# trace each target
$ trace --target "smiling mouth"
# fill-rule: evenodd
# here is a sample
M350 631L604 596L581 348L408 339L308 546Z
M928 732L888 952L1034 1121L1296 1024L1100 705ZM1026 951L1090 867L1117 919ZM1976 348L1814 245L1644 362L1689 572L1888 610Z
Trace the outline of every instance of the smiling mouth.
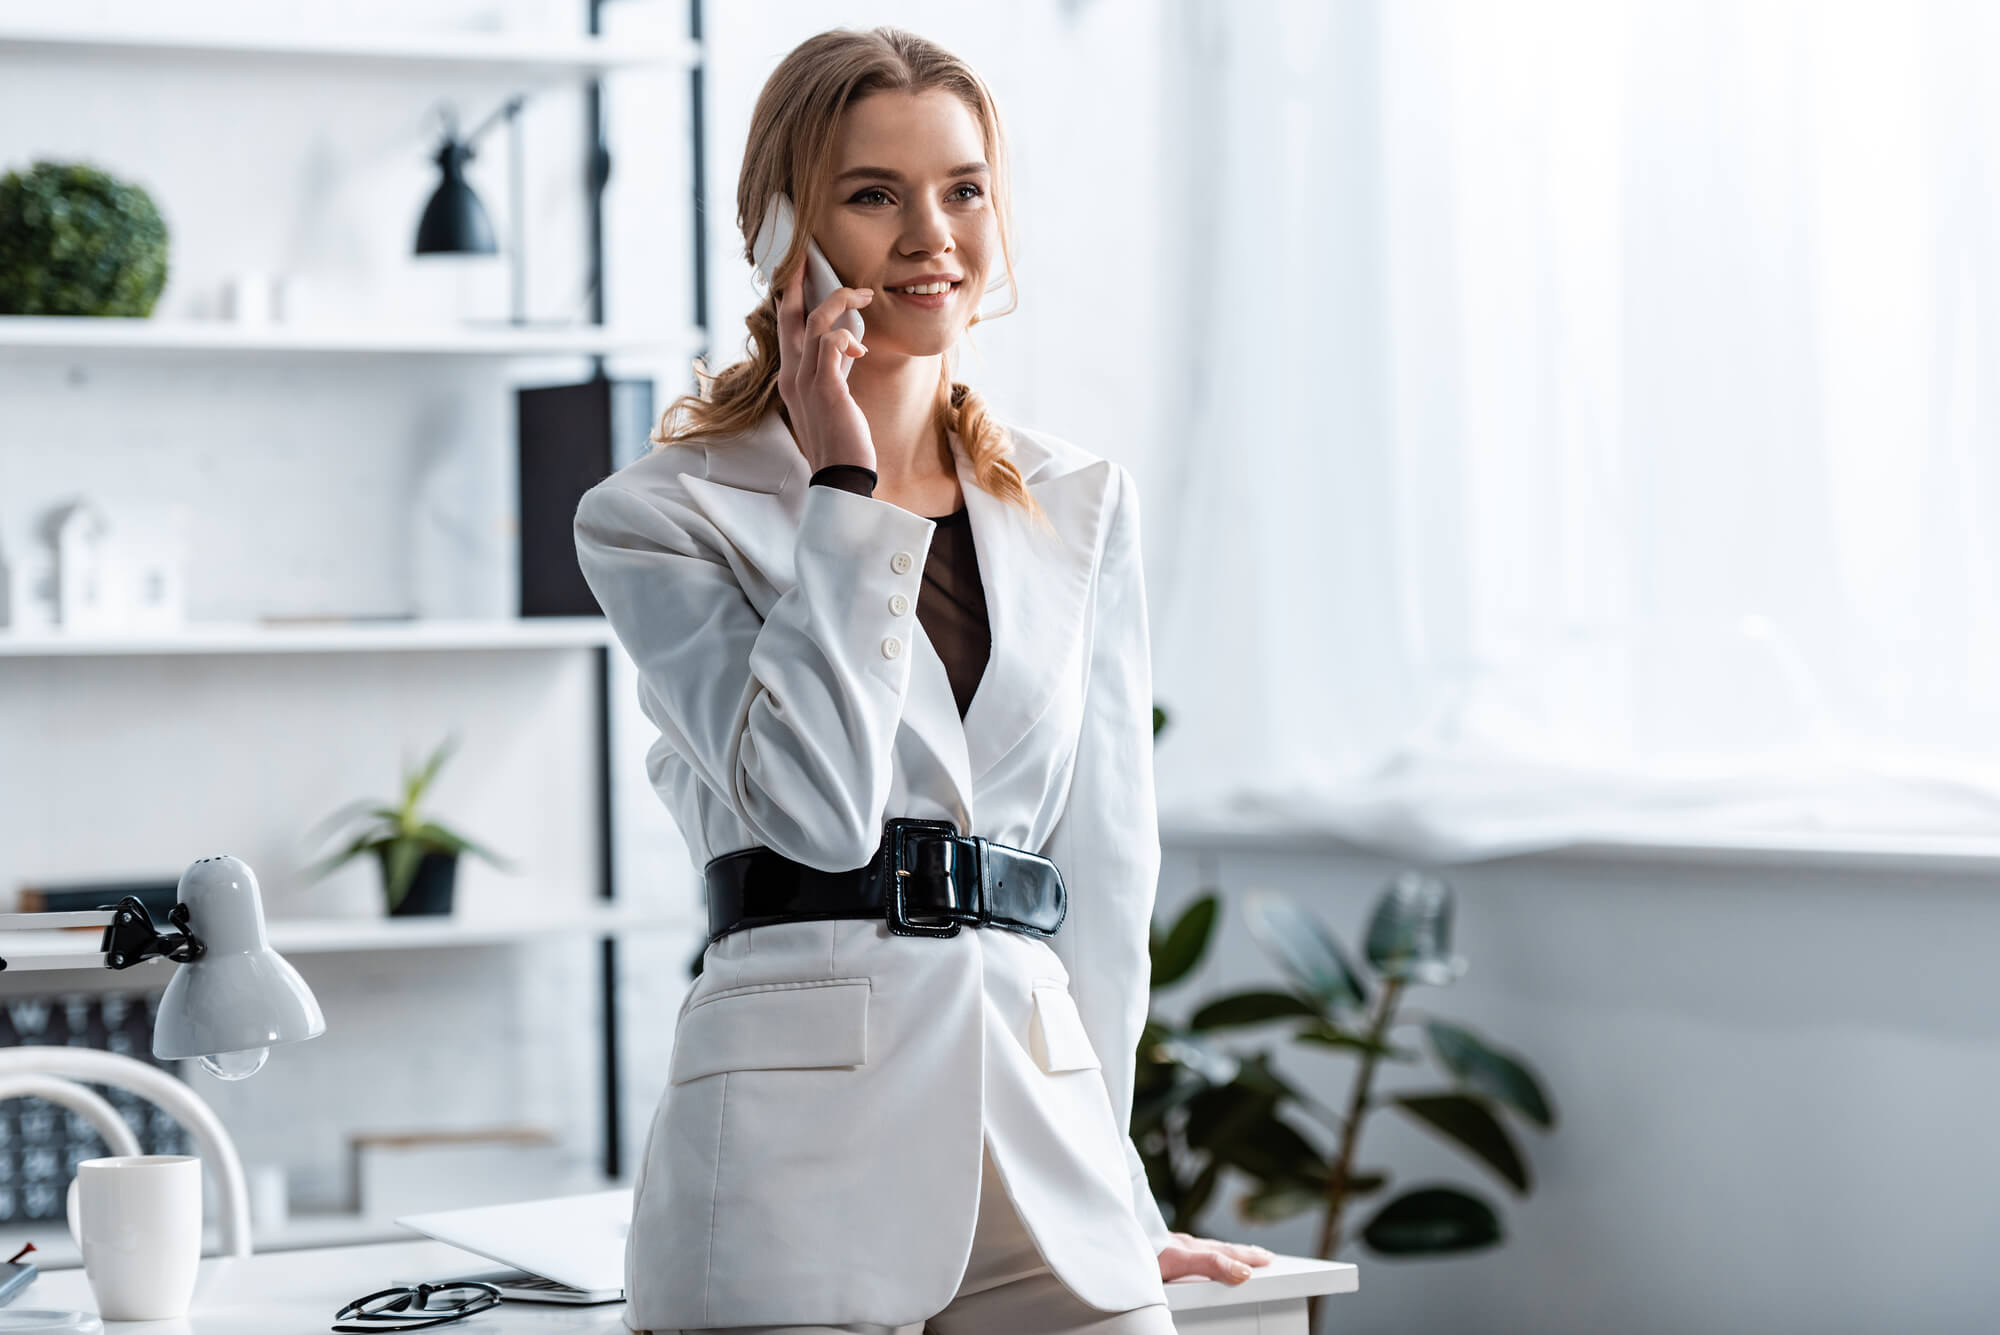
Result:
M942 296L954 291L961 285L957 282L938 282L902 287L885 287L885 291L905 296Z

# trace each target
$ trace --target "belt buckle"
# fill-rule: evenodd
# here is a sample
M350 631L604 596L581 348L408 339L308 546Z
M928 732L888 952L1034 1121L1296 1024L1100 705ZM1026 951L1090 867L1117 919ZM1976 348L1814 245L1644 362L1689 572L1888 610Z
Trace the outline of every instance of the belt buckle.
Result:
M959 874L960 838L952 822L895 817L888 822L887 850L890 878L885 914L890 931L896 935L947 938L958 935L962 925L985 922L978 900L981 882L975 856L969 887ZM911 898L915 898L917 918L912 918Z

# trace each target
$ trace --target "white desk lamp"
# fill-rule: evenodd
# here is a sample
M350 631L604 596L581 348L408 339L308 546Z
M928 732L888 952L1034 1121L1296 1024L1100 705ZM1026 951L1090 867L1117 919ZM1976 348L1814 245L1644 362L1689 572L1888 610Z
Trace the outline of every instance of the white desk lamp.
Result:
M269 946L256 876L243 860L225 855L199 859L183 872L169 920L177 930L162 934L136 896L110 907L89 911L0 914L0 950L7 932L81 926L104 926L97 951L0 956L0 970L11 972L100 966L120 971L157 956L180 964L164 993L155 1023L153 1053L161 1059L199 1058L201 1066L223 1080L244 1079L262 1068L271 1046L308 1039L325 1032L325 1022L317 1001L297 972ZM33 1095L73 1109L92 1123L114 1155L140 1153L135 1137L110 1104L76 1081L88 1080L126 1087L160 1105L187 1128L215 1173L223 1199L225 1255L250 1255L247 1188L239 1156L218 1117L192 1090L162 1071L125 1056L89 1048L31 1045L0 1049L0 1099Z

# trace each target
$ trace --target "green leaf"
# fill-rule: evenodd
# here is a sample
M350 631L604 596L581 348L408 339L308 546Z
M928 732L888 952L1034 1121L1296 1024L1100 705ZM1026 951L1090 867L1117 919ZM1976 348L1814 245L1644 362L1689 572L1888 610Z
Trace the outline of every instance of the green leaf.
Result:
M1554 1127L1554 1112L1536 1076L1522 1061L1493 1047L1468 1029L1443 1021L1429 1021L1425 1029L1439 1061L1468 1089L1490 1096L1545 1129Z
M1345 1029L1333 1024L1322 1022L1316 1025L1303 1027L1293 1035L1296 1040L1365 1053L1370 1052L1395 1060L1409 1062L1417 1061L1421 1054L1414 1050L1372 1040L1365 1034Z
M383 808L373 800L363 799L347 803L308 829L307 840L314 842L326 837L339 828L365 815L380 818ZM393 820L395 812L391 809L388 816Z
M1264 1183L1303 1182L1322 1187L1327 1175L1326 1156L1298 1130L1270 1110L1233 1119L1207 1129L1198 1142L1191 1115L1187 1139L1190 1146L1203 1149Z
M1442 1095L1398 1095L1391 1101L1420 1122L1454 1140L1477 1156L1524 1195L1531 1189L1527 1167L1507 1131L1485 1104L1470 1096L1455 1093Z
M1269 1052L1260 1051L1241 1058L1234 1082L1239 1086L1269 1096L1274 1102L1283 1098L1303 1103L1305 1096L1271 1069Z
M1326 1205L1325 1192L1303 1183L1281 1182L1263 1185L1237 1200L1238 1217L1245 1223L1276 1223Z
M405 774L404 812L407 818L413 818L413 813L445 762L456 749L460 740L459 734L455 732L446 737L432 752L420 769L413 774Z
M1291 994L1268 991L1251 991L1221 997L1200 1008L1188 1023L1191 1030L1205 1030L1262 1023L1275 1019L1298 1017L1318 1018L1317 1008Z
M1178 1205L1175 1218L1186 1221L1179 1231L1189 1231L1193 1226L1195 1221L1211 1200L1223 1165L1222 1161L1211 1157L1201 1170Z
M345 847L315 863L310 864L303 872L308 883L321 879L355 857L378 845L378 837L372 834L363 834L356 837Z
M1206 1088L1189 1100L1189 1114L1184 1133L1188 1144L1194 1148L1213 1151L1219 1145L1239 1138L1251 1129L1262 1129L1274 1116L1275 1100L1269 1094L1231 1082Z
M1210 1087L1206 1080L1178 1065L1156 1065L1155 1070L1164 1070L1168 1073L1165 1079L1156 1079L1149 1085L1135 1084L1131 1124L1134 1135L1160 1125L1171 1110L1189 1102L1195 1095Z
M1362 1228L1362 1236L1371 1248L1385 1255L1437 1254L1470 1250L1499 1243L1502 1233L1498 1215L1491 1206L1479 1198L1446 1186L1415 1190L1388 1203Z
M435 823L426 823L413 832L412 836L444 851L455 852L469 852L484 859L502 870L511 870L513 863L479 844Z
M1465 971L1465 959L1451 954L1453 891L1443 879L1416 871L1403 871L1386 886L1372 914L1367 933L1365 951L1368 961L1387 978L1436 985L1448 984Z
M1254 938L1286 971L1303 994L1319 1002L1323 1010L1335 1012L1361 1008L1366 1005L1366 993L1357 973L1334 936L1317 920L1284 895L1276 892L1252 891L1244 897L1245 920Z
M1195 900L1179 917L1163 939L1156 938L1152 947L1151 986L1158 989L1178 981L1193 969L1206 951L1219 910L1219 898L1211 892Z
M1169 719L1166 711L1156 705L1152 709L1153 719L1152 732L1156 738Z
M1239 1059L1194 1035L1177 1035L1163 1039L1154 1045L1153 1052L1156 1058L1186 1067L1211 1084L1225 1085L1235 1078L1240 1065Z
M1388 1183L1388 1173L1380 1170L1353 1170L1349 1176L1346 1189L1349 1198L1359 1198L1374 1194L1382 1190Z

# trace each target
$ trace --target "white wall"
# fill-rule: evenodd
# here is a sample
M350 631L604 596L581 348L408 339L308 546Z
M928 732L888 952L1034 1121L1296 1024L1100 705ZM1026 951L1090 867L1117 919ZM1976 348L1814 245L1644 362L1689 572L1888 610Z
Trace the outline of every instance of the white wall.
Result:
M1400 1188L1435 1180L1475 1188L1499 1205L1508 1237L1500 1248L1468 1258L1390 1262L1355 1247L1342 1255L1361 1264L1360 1292L1332 1303L1329 1331L1619 1333L1967 1331L1990 1329L2000 1287L1989 1260L1995 1175L1989 1113L2000 1086L2000 993L1989 962L2000 919L1990 871L1545 856L1438 869L1458 892L1457 947L1471 967L1450 989L1413 988L1404 1005L1462 1021L1524 1055L1542 1075L1560 1118L1554 1132L1518 1134L1535 1192L1519 1201L1472 1159L1386 1110L1369 1117L1360 1160L1391 1169ZM1285 889L1313 908L1356 954L1374 897L1398 866L1375 858L1327 851L1264 853L1172 846L1162 878L1161 917L1171 916L1203 887ZM1201 973L1156 997L1156 1010L1183 1019L1206 997L1277 977L1229 904L1213 955ZM1271 1036L1262 1043L1319 1098L1342 1106L1353 1063ZM1316 1218L1250 1228L1235 1218L1227 1188L1203 1220L1207 1231L1296 1252L1311 1248ZM1389 1065L1377 1091L1435 1087L1434 1069ZM1349 1213L1358 1226L1381 1201Z

